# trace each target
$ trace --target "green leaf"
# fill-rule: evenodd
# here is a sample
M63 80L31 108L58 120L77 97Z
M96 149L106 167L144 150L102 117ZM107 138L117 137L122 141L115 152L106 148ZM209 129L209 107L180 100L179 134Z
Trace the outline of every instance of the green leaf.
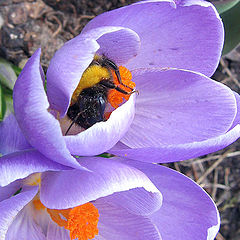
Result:
M5 117L9 115L10 113L14 113L13 102L13 100L12 95L6 94L4 94L4 96L6 104L6 108L7 108L6 110Z
M6 111L6 104L3 91L2 85L0 83L0 120L1 122L4 118Z
M16 75L19 76L20 72L21 74L22 69L21 68L16 66L12 64L12 67Z
M224 24L225 32L225 41L222 55L224 55L230 52L233 48L237 46L240 41L240 2L238 2L235 6L221 14L222 19Z
M5 60L0 58L0 83L8 88L12 90L17 78L16 74L12 67L12 64L11 64Z
M233 7L237 4L238 4L240 0L224 0L222 1L212 1L212 2L215 6L219 14L221 14L225 12L226 11L227 11Z

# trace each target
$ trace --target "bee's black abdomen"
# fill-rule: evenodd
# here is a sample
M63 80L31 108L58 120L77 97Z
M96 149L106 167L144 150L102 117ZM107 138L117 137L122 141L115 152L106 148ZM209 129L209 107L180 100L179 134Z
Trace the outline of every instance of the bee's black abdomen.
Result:
M90 88L84 89L81 93L78 98L78 101L68 108L67 116L77 124L86 129L92 126L96 123L99 122L107 120L104 117L104 113L106 106L107 98L107 94L106 89L102 89L102 88L98 86L95 86Z

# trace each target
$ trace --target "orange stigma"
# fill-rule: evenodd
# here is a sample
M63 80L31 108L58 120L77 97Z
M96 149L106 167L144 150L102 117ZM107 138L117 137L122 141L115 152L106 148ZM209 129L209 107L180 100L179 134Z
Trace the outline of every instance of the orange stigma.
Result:
M98 229L97 227L99 219L99 214L97 208L91 203L88 203L75 207L71 209L58 210L52 209L47 209L47 210L51 217L53 221L57 223L59 226L69 230L70 232L70 239L72 240L76 239L81 240L86 240L93 239L98 233Z
M126 68L122 66L119 66L119 70L122 82L125 86L124 86L120 84L114 71L112 71L113 79L115 85L116 85L127 92L129 92L130 89L128 88L134 89L136 85L135 84L135 83L131 81L132 79L132 75L130 71ZM111 105L113 107L116 109L117 108L123 103L124 99L127 100L129 99L130 95L131 94L127 95L118 91L114 89L110 89L108 95L108 101ZM126 87L127 86L129 87Z

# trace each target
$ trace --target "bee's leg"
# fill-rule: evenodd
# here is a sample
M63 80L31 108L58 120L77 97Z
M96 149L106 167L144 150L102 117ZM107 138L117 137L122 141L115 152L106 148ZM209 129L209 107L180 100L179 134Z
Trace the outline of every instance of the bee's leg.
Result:
M65 133L65 137L73 125L74 124L75 124L79 116L87 110L85 110L80 112L79 112L73 120L72 122Z
M122 82L118 66L112 61L109 59L105 58L104 61L103 65L105 65L105 66L110 68L114 70L115 73L120 84L122 84Z
M130 92L128 92L115 85L114 83L108 80L103 80L99 82L99 84L107 88L114 89L126 95L130 95L135 92L138 92L134 90L133 90Z
M105 60L104 64L108 67L109 67L114 70L115 73L117 77L119 83L125 87L129 88L131 91L135 90L130 87L126 85L122 82L118 66L112 61L109 59L105 59Z

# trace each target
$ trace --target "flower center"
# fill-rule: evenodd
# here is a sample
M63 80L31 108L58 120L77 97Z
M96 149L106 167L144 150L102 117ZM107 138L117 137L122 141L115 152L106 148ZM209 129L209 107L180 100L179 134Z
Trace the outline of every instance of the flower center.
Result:
M93 60L87 69L83 73L78 85L72 96L70 105L67 112L67 116L66 120L70 121L67 128L63 131L65 135L70 134L75 134L80 132L84 129L88 129L96 123L98 122L107 121L111 113L122 104L129 99L130 95L135 92L135 83L132 82L132 76L130 72L127 68L121 66L119 67L111 60L104 56L95 55ZM72 130L76 126L82 129ZM62 122L63 126L68 123Z
M84 240L93 239L98 233L98 229L97 227L99 219L99 214L97 208L91 203L87 203L70 209L57 210L53 209L47 209L47 211L50 215L53 221L59 225L59 226L69 230L70 232L70 236L71 240L76 239L80 240Z
M36 186L41 184L41 173L35 173L33 174L32 174L25 179L25 184L28 185L32 186Z
M115 73L115 72L112 71L113 79L115 85L116 85L127 92L129 92L129 87L133 89L134 89L136 85L135 83L130 80L132 80L132 76L131 72L125 67L121 66L120 65L119 70L122 82L125 85L120 85L118 81L118 79ZM129 93L128 95L118 91L115 89L110 89L108 95L108 101L115 109L117 108L123 103L124 99L127 100L129 99L130 95Z

